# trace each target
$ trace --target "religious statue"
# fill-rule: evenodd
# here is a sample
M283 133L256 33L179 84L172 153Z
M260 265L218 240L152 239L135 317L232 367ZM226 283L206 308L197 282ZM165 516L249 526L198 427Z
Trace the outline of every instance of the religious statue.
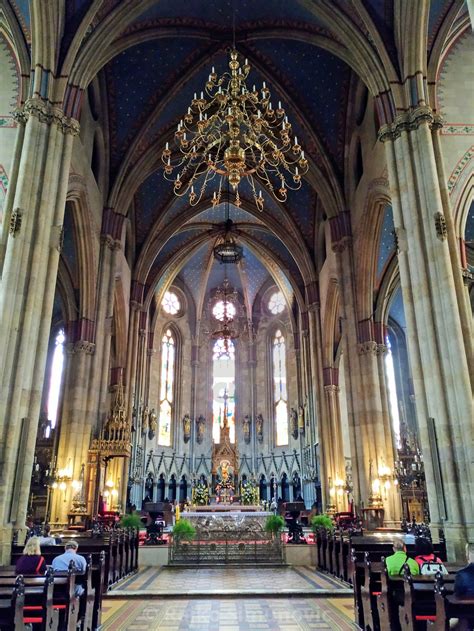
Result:
M296 409L292 407L290 411L290 432L294 439L297 439L298 435L298 415Z
M300 434L304 434L305 432L305 416L304 409L303 405L300 404L298 408L298 429Z
M243 421L243 428L244 440L246 444L250 444L250 419L249 415L245 415Z
M153 408L150 413L149 418L149 426L148 437L150 440L153 439L156 433L158 424L157 423L157 416L154 408Z
M145 488L146 494L150 499L151 502L153 498L153 483L154 485L153 475L150 471L145 481Z
M189 442L191 435L191 420L189 414L185 414L183 418L183 429L184 441L185 443Z
M204 436L205 423L205 419L203 415L200 415L197 420L197 435L196 439L198 444L201 444L203 440Z
M146 434L148 430L149 420L149 410L148 406L145 406L145 407L142 414L142 434L144 435Z
M257 440L260 442L264 441L263 440L263 418L262 414L258 414L256 420L256 432Z

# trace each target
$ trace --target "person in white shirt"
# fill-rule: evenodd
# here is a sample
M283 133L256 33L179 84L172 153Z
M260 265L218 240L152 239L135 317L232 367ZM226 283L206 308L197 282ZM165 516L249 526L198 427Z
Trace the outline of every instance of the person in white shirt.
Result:
M73 561L77 571L83 573L86 571L87 562L85 558L77 553L78 545L76 541L70 540L65 543L65 552L62 554L54 558L52 564L53 570L58 571L67 571L69 568L69 564L71 560Z

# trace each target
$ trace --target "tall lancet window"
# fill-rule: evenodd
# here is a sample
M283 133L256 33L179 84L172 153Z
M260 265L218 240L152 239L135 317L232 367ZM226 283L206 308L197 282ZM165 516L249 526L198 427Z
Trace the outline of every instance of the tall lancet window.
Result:
M65 335L63 330L61 329L58 333L55 339L55 347L52 361L48 396L47 407L47 412L48 418L51 422L51 427L54 428L56 427L58 415L62 380L64 364L64 349Z
M161 371L160 394L160 402L158 428L158 444L164 446L171 446L171 427L174 396L174 382L176 349L176 343L171 330L168 328L162 338L161 355Z
M272 346L273 382L274 417L275 421L276 435L276 445L280 446L288 444L288 407L286 363L286 351L285 338L279 328L274 335Z
M231 442L235 443L235 347L232 340L220 338L213 344L213 419L212 434L214 442L220 442L221 427L229 426L229 437Z

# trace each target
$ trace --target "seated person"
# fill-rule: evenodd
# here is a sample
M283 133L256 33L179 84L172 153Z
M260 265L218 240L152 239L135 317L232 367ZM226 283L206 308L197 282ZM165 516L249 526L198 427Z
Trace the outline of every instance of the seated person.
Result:
M394 554L386 557L385 562L389 576L401 576L403 571L403 566L407 564L412 575L419 575L420 571L418 563L413 559L409 558L406 552L406 546L402 539L395 539L393 544Z
M430 540L424 537L418 537L415 542L415 560L419 566L421 575L435 575L439 572L443 574L448 574L447 570L440 559L436 557L433 551L433 546Z
M85 558L77 553L78 545L76 541L70 540L65 543L65 552L62 554L54 558L52 564L53 570L58 571L68 571L70 561L72 560L78 572L83 573L86 571L87 563Z
M460 598L474 598L474 544L466 544L466 554L468 565L457 572L455 577L454 592L455 595Z
M65 543L65 553L54 558L52 564L53 571L67 572L69 568L69 562L72 560L78 573L85 573L87 567L87 563L85 558L77 553L78 545L76 541L70 540ZM75 586L75 595L78 597L82 596L85 590L79 581Z
M24 548L23 553L16 562L15 571L16 575L23 574L37 574L41 575L45 573L46 569L46 563L44 557L42 556L38 537L31 537L27 542Z
M56 545L56 541L55 537L51 536L51 528L49 525L45 525L43 531L44 535L39 537L39 542L40 546L49 545Z

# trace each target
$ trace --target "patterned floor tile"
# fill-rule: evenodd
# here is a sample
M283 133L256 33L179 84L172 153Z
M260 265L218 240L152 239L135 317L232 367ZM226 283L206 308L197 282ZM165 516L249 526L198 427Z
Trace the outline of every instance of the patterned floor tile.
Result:
M103 614L103 631L292 631L313 631L317 630L340 631L352 631L357 628L352 621L352 599L346 598L325 599L299 598L283 599L257 598L252 600L242 599L231 601L224 599L202 600L173 599L139 600L128 600L123 599L105 600Z

